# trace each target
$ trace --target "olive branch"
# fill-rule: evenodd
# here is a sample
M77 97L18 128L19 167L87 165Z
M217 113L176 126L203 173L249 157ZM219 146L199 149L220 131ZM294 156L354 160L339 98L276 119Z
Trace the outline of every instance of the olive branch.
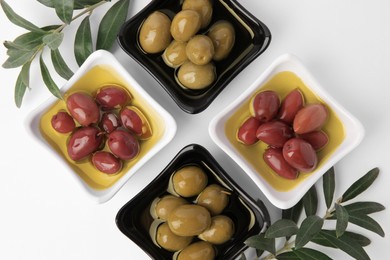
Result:
M62 99L62 95L57 85L54 81L46 65L42 55L45 49L49 48L53 66L58 75L67 80L71 78L73 73L66 63L58 49L62 42L65 36L63 30L75 20L81 17L84 17L76 32L74 43L74 56L79 67L91 53L96 49L102 49L109 50L114 43L120 27L126 19L130 0L119 0L109 8L102 18L99 25L96 43L93 47L90 18L94 10L112 0L36 0L46 6L55 10L56 14L63 23L58 25L50 25L43 27L39 27L30 22L16 13L4 0L0 0L1 6L10 22L29 31L10 41L6 41L3 43L7 50L8 59L3 63L2 67L8 69L21 67L21 70L17 78L14 91L14 99L17 107L21 107L22 101L25 94L26 90L30 88L30 71L32 62L39 54L39 64L43 81L50 92L57 98ZM75 9L79 12L74 15Z

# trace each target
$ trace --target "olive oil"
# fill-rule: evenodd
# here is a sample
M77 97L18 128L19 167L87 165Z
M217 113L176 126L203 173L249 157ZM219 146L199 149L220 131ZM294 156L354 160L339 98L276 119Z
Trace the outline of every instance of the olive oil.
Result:
M267 181L270 186L279 191L287 191L291 190L304 180L317 169L322 166L325 161L331 156L342 142L345 136L344 126L333 110L327 106L329 114L327 121L322 130L329 136L329 142L323 149L317 152L319 162L317 167L313 172L307 173L300 173L297 179L293 180L286 179L279 176L267 165L263 159L263 154L268 146L260 141L250 146L240 143L237 138L237 131L240 126L247 118L251 116L250 111L250 105L252 98L248 98L227 121L225 125L225 132L228 139L235 148L254 168L258 174L262 176ZM288 71L278 73L274 76L259 89L259 91L270 90L276 91L279 95L281 100L291 91L297 88L303 93L305 104L316 103L321 103L326 104L323 100L310 90L298 76L292 72Z
M111 66L99 66L94 67L76 82L64 95L64 100L57 100L42 116L40 122L40 130L42 135L45 139L63 158L79 177L84 181L87 186L97 190L102 190L110 187L114 184L140 160L144 157L161 138L165 131L163 119L136 90L131 85L118 75ZM67 144L70 134L62 134L55 131L51 125L51 118L59 111L67 111L65 100L72 93L79 91L87 93L93 96L99 88L108 84L119 85L128 90L132 98L129 105L135 106L141 110L149 122L152 129L153 135L148 140L140 140L140 151L135 159L128 161L123 161L123 167L117 174L111 175L100 172L93 166L89 158L84 159L76 162L69 158L67 151ZM102 150L110 151L106 144Z

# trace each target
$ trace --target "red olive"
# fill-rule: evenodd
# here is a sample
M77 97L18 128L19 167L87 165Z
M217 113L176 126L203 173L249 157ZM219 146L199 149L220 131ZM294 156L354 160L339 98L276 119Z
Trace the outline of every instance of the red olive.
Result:
M99 125L106 133L110 133L120 126L121 125L119 120L117 116L113 113L111 112L107 112L103 114Z
M115 130L109 134L107 142L109 148L114 155L123 160L130 160L137 156L139 152L140 148L138 140L130 133L124 130L118 129Z
M68 133L73 131L75 127L75 123L73 119L67 112L61 111L52 117L51 122L52 127L58 132L61 133Z
M244 144L249 145L256 143L259 140L256 136L256 131L258 127L259 127L261 123L260 122L257 118L253 117L249 117L249 118L245 120L238 130L237 135L237 139Z
M297 169L302 172L309 172L314 170L317 165L318 161L317 155L315 151L311 145L307 142L302 139L297 138L293 138L288 140L283 147L283 156L286 161L293 167Z
M267 122L260 125L256 132L256 137L260 140L269 145L273 147L279 147L279 148L283 147L284 143L293 136L293 132L290 126L285 123L281 121L270 121L272 122Z
M306 106L299 110L294 119L293 124L293 128L296 134L301 134L307 133L319 130L325 123L328 117L328 111L324 104L316 103L314 104L310 104Z
M316 151L320 150L324 147L325 147L329 140L328 135L323 131L315 131L310 133L302 134L298 135L298 137L310 143Z
M98 122L100 117L100 113L99 109L97 105L91 96L85 93L81 92L77 92L72 94L68 97L66 102L68 110L74 119L78 122L83 126L87 126L94 123Z
M104 173L111 174L117 173L122 167L122 161L116 157L111 153L106 151L98 151L92 155L92 162L95 167L96 168L100 171Z
M124 108L123 108L120 113L120 119L122 123L122 125L138 136L143 140L150 138L152 135L152 131L149 123L144 114L137 108L133 106L128 106Z
M88 156L99 148L102 143L103 139L103 135L101 134L99 129L95 127L82 127L75 130L70 137L67 147L68 154L71 159L77 161L83 159Z
M104 110L109 110L114 109L121 108L127 104L131 99L131 97L128 92L124 89L118 86L112 85L108 85L103 87L98 90L95 98L97 102L101 107Z
M295 116L299 110L303 107L304 101L303 96L300 90L298 89L294 89L286 96L282 102L280 109L279 108L278 118L283 121L291 125L293 121Z
M253 115L254 116L262 122L266 122L271 120L277 115L280 104L280 100L278 95L275 91L268 90L264 91L263 91L256 94L252 101L251 107Z
M270 147L264 152L263 157L264 160L272 170L280 176L287 179L296 179L299 173L298 170L293 167L288 163L286 161L283 156L283 153L281 148L276 148Z

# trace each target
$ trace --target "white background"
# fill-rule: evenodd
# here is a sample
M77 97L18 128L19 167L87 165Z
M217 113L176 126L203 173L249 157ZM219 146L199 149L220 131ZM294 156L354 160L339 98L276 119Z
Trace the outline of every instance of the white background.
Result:
M119 209L153 179L183 146L196 142L207 148L234 179L254 197L264 199L274 221L280 217L280 210L272 206L239 167L212 142L208 134L208 125L211 119L253 82L276 57L287 52L297 55L332 96L363 123L367 133L362 143L335 166L337 183L336 192L338 197L354 181L373 167L379 167L381 171L378 179L370 189L361 196L360 200L377 201L386 206L387 210L372 215L382 226L388 236L390 231L390 159L388 149L390 145L389 84L390 54L390 0L296 0L292 1L278 0L241 0L240 3L268 26L272 33L272 41L266 52L254 61L228 85L207 110L197 115L183 113L158 83L116 45L113 50L114 55L154 98L175 117L179 129L173 141L140 170L109 202L99 205L92 203L66 169L58 168L58 160L29 137L23 124L27 115L51 95L42 84L37 62L32 65L31 90L26 93L22 108L17 109L13 100L14 84L20 69L7 70L0 68L0 136L2 140L0 154L0 259L96 259L148 259L147 255L119 231L115 224L115 216ZM40 26L59 23L53 10L45 7L33 0L8 1L15 11ZM373 241L366 249L372 259L386 259L390 240L351 225L352 230L362 232ZM73 70L77 69L72 48L74 33L80 20L65 29L66 38L60 49ZM25 31L9 22L1 10L0 15L0 41L12 40ZM129 18L139 11L148 1L132 0L129 9ZM343 253L325 248L325 252L335 259L350 259ZM97 22L110 3L92 16L92 24L96 33ZM5 48L0 46L0 62L6 61ZM64 79L55 77L56 81L63 85ZM324 207L319 210L323 215Z

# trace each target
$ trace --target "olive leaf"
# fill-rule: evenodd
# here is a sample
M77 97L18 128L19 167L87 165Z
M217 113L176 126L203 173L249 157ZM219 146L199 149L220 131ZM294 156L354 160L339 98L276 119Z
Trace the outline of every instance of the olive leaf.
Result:
M308 216L315 215L317 211L318 204L318 200L317 193L315 185L314 184L304 196L302 199L306 215Z
M29 62L25 63L22 67L20 74L21 74L23 84L27 87L29 87L30 70L31 64L32 61L30 60Z
M44 5L51 8L54 8L54 0L39 0L37 1ZM72 7L76 10L77 9L81 9L85 7L86 6L79 2L83 2L85 1L77 0L74 3L74 7Z
M327 208L329 209L331 207L333 200L335 188L335 180L334 167L331 167L323 176L323 186L324 196Z
M240 256L239 260L247 260L247 259L244 253L243 252Z
M8 49L9 50L20 50L25 51L29 49L27 49L23 46L10 41L4 41L3 43L4 47Z
M360 234L348 231L345 231L343 235L341 236L348 237L354 240L360 245L363 247L367 246L372 242L368 238ZM318 234L312 238L311 241L312 242L322 246L336 248L338 247L331 243L329 241L319 234ZM332 236L336 236L336 231L332 230L328 230L325 232L330 232L334 235Z
M370 187L377 177L379 173L379 169L378 168L374 168L371 170L362 177L360 178L355 182L346 190L342 196L342 198L341 202L345 202L354 198Z
M280 219L270 226L265 233L265 238L274 238L286 236L291 236L296 234L298 230L298 228L295 222L291 220L285 219Z
M300 260L300 258L292 251L287 251L289 252L285 252L278 255L276 257L277 260Z
M360 245L363 247L370 245L371 241L371 240L364 236L360 234L348 231L347 231L345 232L344 232L343 236L347 236L354 240Z
M348 213L352 215L356 213L361 214L369 214L381 211L385 209L385 208L382 204L375 202L363 201L365 202L357 202L346 205L344 205L344 207L348 212Z
M9 55L8 59L4 62L2 66L7 69L10 68L15 68L19 67L23 65L31 60L35 53L35 50L26 50L28 51L22 50L10 50L6 53Z
M45 35L44 33L30 32L28 32L17 37L13 42L15 44L23 47L23 50L31 50L36 48L42 44L43 43L42 40Z
M349 216L349 222L371 231L383 237L385 236L385 234L383 230L379 224L375 220L368 216L363 214L354 214Z
M70 24L72 20L74 4L74 0L53 0L55 10L57 15L64 23L69 24Z
M295 222L296 223L298 223L298 221L302 213L303 208L303 204L301 199L297 204L290 208L285 210L282 210L282 218L285 219L289 219Z
M45 35L42 39L43 43L45 43L51 50L55 50L59 47L63 40L64 36L65 35L61 32L53 32L53 33Z
M256 249L263 250L270 252L273 254L275 254L276 249L275 248L275 239L271 238L266 238L264 237L264 233L261 233L261 234L249 237L244 243L248 246Z
M53 50L51 50L51 57L54 68L59 75L65 79L69 80L73 75L73 73L69 67L68 67L63 58L59 50L57 49Z
M20 108L22 103L23 98L27 87L24 83L22 77L23 79L22 71L21 71L16 81L15 87L14 90L14 100L17 107Z
M336 203L335 205L337 221L336 224L336 236L338 237L342 236L346 229L348 225L349 215L346 209L341 205Z
M86 16L82 22L81 23L76 33L74 45L74 52L76 60L79 66L81 66L87 58L93 51L92 38L90 24L89 16Z
M125 21L127 16L129 5L130 0L121 0L114 4L106 13L101 21L99 26L97 38L96 49L100 49L109 50L112 46L116 38L120 28Z
M302 223L297 233L295 243L295 248L297 249L301 248L309 242L321 229L323 225L324 220L321 218L315 215L311 215L302 221Z
M50 92L55 96L60 99L62 99L62 95L58 87L51 77L49 72L45 64L41 53L40 58L40 65L42 77L45 84Z
M299 248L301 249L296 249L290 252L284 253L277 256L277 259L290 259L309 260L330 260L332 259L325 254L319 251L309 248ZM293 257L296 256L296 258Z

